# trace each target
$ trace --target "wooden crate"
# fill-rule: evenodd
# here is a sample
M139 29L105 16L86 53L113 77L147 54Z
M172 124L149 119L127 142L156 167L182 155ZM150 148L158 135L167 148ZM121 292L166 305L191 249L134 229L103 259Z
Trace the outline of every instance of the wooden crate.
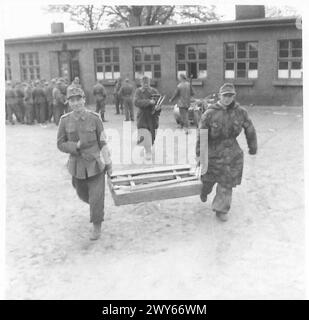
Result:
M130 204L175 198L179 198L196 195L200 193L201 186L201 182L194 174L192 167L189 165L176 165L178 166L157 167L153 168L130 170L114 172L111 177L108 178L108 184L116 206Z

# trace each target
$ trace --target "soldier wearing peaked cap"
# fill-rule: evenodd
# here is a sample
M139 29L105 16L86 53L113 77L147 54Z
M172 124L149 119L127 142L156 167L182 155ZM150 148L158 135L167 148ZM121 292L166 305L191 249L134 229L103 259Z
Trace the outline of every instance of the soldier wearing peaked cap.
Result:
M70 106L73 111L62 116L59 124L57 140L57 145L60 151L70 154L68 164L68 170L72 177L72 183L80 199L90 205L90 221L93 225L93 229L90 238L92 240L96 240L100 237L102 220L104 220L105 175L105 171L110 175L112 171L112 164L107 145L102 122L98 113L87 110L85 107L85 97L82 88L73 87L67 91L67 98Z
M215 184L217 184L216 195L212 204L212 208L218 218L223 221L227 220L232 198L232 189L241 184L244 158L243 152L238 143L236 138L241 132L244 129L249 150L249 154L254 155L257 151L257 141L256 132L252 122L249 117L248 112L235 101L236 92L233 84L227 83L221 87L219 92L220 100L216 103L207 108L202 117L199 126L200 133L197 138L196 149L197 160L199 164L201 150L200 141L202 134L201 130L208 129L208 167L207 172L201 172L201 179L203 184L200 197L202 202L207 202L207 194L210 194Z

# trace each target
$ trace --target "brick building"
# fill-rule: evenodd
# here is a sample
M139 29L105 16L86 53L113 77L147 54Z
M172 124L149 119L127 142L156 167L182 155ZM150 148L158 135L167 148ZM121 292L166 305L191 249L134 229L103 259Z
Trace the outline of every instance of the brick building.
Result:
M229 21L187 25L183 24L175 25L125 28L126 29L65 33L61 24L54 24L50 35L10 39L5 40L6 79L18 81L33 79L49 79L57 77L66 77L71 81L75 76L79 76L89 101L92 102L92 88L98 78L103 80L111 100L115 80L120 76L136 81L144 74L152 77L152 83L162 93L171 96L177 83L177 74L185 72L193 78L192 82L198 98L217 91L223 82L233 82L238 92L238 101L243 104L270 105L302 105L302 32L296 17L274 18L266 18L262 16L248 15L249 19L239 10L235 21Z

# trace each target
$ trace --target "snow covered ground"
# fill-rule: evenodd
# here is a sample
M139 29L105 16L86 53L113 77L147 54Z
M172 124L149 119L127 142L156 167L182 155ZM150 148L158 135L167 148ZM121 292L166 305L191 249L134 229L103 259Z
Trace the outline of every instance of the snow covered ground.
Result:
M245 152L245 165L242 185L234 190L230 221L223 223L217 220L210 208L213 192L207 204L201 203L198 196L116 207L107 187L105 220L101 239L95 242L89 240L90 225L88 206L78 199L65 166L67 155L60 152L56 147L56 126L48 123L47 127L19 125L6 125L7 204L6 229L7 299L301 299L305 298L305 232L303 154L303 126L302 109L294 107L256 107L247 108L257 130L259 148L257 156L248 155L244 134L238 139ZM161 114L160 123L161 128L176 128L172 111L168 109ZM104 128L121 128L123 117L114 115L113 107L109 106L108 122ZM113 169L128 169L131 165L115 165Z

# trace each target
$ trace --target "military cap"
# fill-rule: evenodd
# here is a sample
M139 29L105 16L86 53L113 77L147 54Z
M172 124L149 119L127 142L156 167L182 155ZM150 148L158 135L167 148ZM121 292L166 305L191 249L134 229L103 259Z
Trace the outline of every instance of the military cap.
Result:
M227 83L223 84L220 88L219 93L223 95L226 94L236 94L236 92L233 84L231 83Z
M67 91L67 99L68 99L74 96L79 96L84 98L85 96L84 91L80 88L73 86L71 87L69 87Z

